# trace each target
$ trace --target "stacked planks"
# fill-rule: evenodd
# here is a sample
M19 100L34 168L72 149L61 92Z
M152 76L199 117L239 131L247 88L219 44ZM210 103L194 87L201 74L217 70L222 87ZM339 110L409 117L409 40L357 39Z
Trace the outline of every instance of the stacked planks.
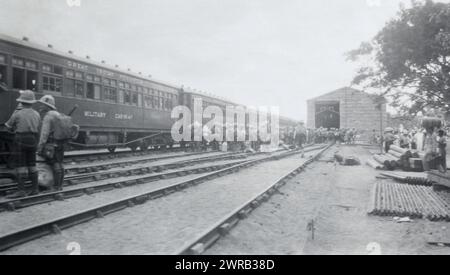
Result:
M448 202L439 196L431 187L405 184L382 182L377 182L374 186L372 197L372 204L369 214L383 216L406 216L414 218L426 218L432 221L450 221L450 210Z

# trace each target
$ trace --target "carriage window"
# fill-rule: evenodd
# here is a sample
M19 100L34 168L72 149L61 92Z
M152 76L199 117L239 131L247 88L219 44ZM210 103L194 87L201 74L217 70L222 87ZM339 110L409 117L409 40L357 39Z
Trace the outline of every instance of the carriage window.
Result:
M75 80L71 79L65 79L64 82L64 94L67 96L72 96L72 98L75 94Z
M136 105L137 106L139 104L138 95L137 93L133 93L132 96L132 105Z
M144 104L146 108L152 108L153 98L152 96L145 95L147 96L144 96Z
M62 79L58 77L48 76L50 75L44 75L43 78L43 90L46 91L57 92L61 92L62 83Z
M74 71L68 70L66 72L66 77L74 78Z
M12 63L14 66L18 66L23 67L24 65L24 60L19 58L14 58L12 59Z
M143 103L142 105L142 94L137 94L138 98L138 106L141 107L142 107Z
M106 101L113 102L117 102L117 90L113 88L105 87L104 88L104 97Z
M6 83L7 81L7 70L6 66L4 66L0 65L0 83Z
M27 88L28 90L37 91L38 83L38 73L34 71L27 71Z
M0 54L0 63L5 64L6 64L6 56L2 54Z
M42 70L45 72L52 72L52 66L47 64L43 64L42 66Z
M79 72L75 72L75 78L79 79L83 79L83 73Z
M37 63L35 62L30 61L26 61L25 66L28 68L35 70L37 69Z
M25 70L16 68L13 68L13 88L20 89L25 89Z
M166 105L166 110L171 110L171 106L172 108L171 103L169 99L166 99L165 104L166 104L165 107Z
M63 70L62 67L57 66L53 66L53 73L61 75L63 74Z
M124 97L125 91L121 89L119 89L118 100L119 103L123 104L124 102Z
M124 94L124 103L127 104L131 104L131 93L129 91L125 91Z
M87 83L87 86L86 97L90 99L101 100L100 93L101 90L99 85L96 85L92 83Z
M84 83L80 81L75 81L75 95L78 97L83 97L84 99Z
M104 78L103 81L104 84L110 86L111 84L111 80L107 78Z

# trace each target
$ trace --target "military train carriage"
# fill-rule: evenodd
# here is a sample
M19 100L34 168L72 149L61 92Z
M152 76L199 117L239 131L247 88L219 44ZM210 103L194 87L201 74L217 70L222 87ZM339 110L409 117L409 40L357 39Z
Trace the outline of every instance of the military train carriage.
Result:
M115 146L125 144L134 149L139 146L145 148L153 144L171 144L170 129L173 122L170 116L172 108L180 103L179 87L155 81L140 75L110 67L105 64L98 64L87 58L83 59L53 50L51 46L45 47L33 44L26 40L20 40L0 35L0 111L0 123L4 123L17 106L15 100L19 95L19 90L27 89L35 91L37 99L46 94L50 94L55 97L58 110L67 114L76 104L78 108L73 114L74 122L80 125L81 133L75 144L102 147L109 146L112 150Z
M19 91L26 89L35 91L37 99L48 93L56 98L58 111L68 114L75 106L79 106L72 116L76 124L80 125L80 134L78 138L72 145L84 148L89 147L108 148L112 151L119 146L127 146L134 150L139 147L144 150L151 146L169 146L174 145L170 133L174 121L171 117L171 111L175 105L184 105L192 109L195 98L202 98L204 107L211 105L218 106L225 111L226 105L237 105L219 98L191 91L185 91L181 87L154 80L149 77L133 73L129 70L124 70L101 63L94 62L89 57L83 58L77 57L71 52L65 53L54 50L50 44L46 47L32 43L26 38L21 40L0 34L0 124L4 124L17 106L16 99L19 95ZM0 132L0 154L9 155L8 146L13 136L3 128ZM292 120L281 119L281 124L292 124Z

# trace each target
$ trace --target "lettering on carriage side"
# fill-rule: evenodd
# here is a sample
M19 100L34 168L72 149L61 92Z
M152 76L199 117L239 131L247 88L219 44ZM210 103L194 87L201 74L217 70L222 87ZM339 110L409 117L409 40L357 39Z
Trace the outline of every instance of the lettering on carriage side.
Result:
M67 62L67 66L72 68L80 70L84 70L86 71L88 70L88 66L86 65L75 62L68 60Z
M115 77L115 74L114 73L103 69L97 68L96 69L96 73L101 75L104 76L111 77Z
M115 114L115 119L127 120L131 120L133 119L133 115L123 114Z
M89 117L104 118L106 117L106 113L100 112L89 111L85 111L84 114L85 117Z

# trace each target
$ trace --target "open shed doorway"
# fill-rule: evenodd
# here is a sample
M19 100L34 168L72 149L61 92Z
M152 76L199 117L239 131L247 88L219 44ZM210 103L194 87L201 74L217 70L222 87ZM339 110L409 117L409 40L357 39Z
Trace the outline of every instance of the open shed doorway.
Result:
M315 125L317 129L321 127L326 128L331 128L340 129L340 105L338 101L334 101L332 102L322 102L316 103L315 110Z

